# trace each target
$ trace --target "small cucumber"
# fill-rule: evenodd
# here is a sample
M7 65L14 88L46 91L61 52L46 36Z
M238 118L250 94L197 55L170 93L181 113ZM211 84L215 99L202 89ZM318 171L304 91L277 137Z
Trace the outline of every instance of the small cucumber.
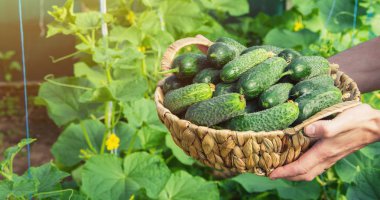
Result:
M279 52L278 56L283 58L289 63L291 63L293 59L297 58L298 57L302 55L298 52L292 49L286 49L284 50L280 52Z
M239 55L239 51L234 47L221 42L217 42L212 45L209 48L207 52L207 58L213 67L220 69L226 64L232 60Z
M193 83L211 83L216 84L220 82L220 70L218 70L210 68L208 68L201 70L195 77L194 76Z
M247 99L251 99L260 95L263 91L267 90L270 86L276 83L282 76L283 72L287 65L286 61L282 58L278 57L274 57L267 60L255 67L249 70L242 75L238 82L239 91L245 95ZM247 55L249 54L244 54Z
M299 81L322 75L328 75L330 72L330 68L329 63L325 58L318 56L304 56L294 59L288 68L288 73L291 79L295 81Z
M265 110L253 113L241 115L231 119L225 125L231 130L242 131L256 131L254 132L280 130L284 129L290 126L297 118L299 114L299 110L296 103L292 102L287 102Z
M252 51L238 57L226 64L221 71L221 72L220 76L223 81L228 83L236 81L243 73L261 63L270 57L272 57L274 54L263 49L257 49Z
M260 46L253 46L246 49L241 53L241 55L245 54L253 50L261 48L262 49L264 49L268 51L272 52L277 55L278 54L282 51L284 50L282 48L270 45L262 45Z
M172 90L180 88L184 86L185 85L183 81L180 81L177 77L173 75L174 76L171 76L165 79L165 80L162 87L164 93L166 93Z
M182 80L186 80L190 79L190 80L201 70L208 65L206 55L202 54L190 53L185 53L175 58L172 64L172 69L162 72L163 73L174 73L177 77L178 79Z
M289 99L289 94L293 86L293 84L289 83L279 83L272 86L261 94L260 97L260 105L264 108L270 108L285 102Z
M185 119L198 125L210 126L215 125L232 118L239 115L243 113L246 106L246 102L243 95L236 93L230 93L216 97L200 102L189 107L185 115Z
M190 106L198 102L205 100L210 99L215 88L216 87L212 84L202 83L195 83L197 84L192 84L181 88L170 91L165 95L164 102L164 106L170 110L173 114L179 114L184 111Z
M315 114L322 110L338 103L342 102L342 94L340 90L338 88L334 87L327 87L316 90L311 93L303 95L295 100L298 104L298 105L300 112L299 116L296 122L296 123L300 123Z
M214 97L219 96L224 94L237 92L236 83L218 83L216 86L215 91L213 95Z
M305 94L311 93L313 91L318 89L319 88L327 86L334 86L334 81L332 77L328 75L323 75L315 77L305 80L298 83L293 87L290 93L290 96L294 98L297 98Z
M216 42L221 42L227 44L227 45L235 47L239 52L239 55L244 49L245 51L246 47L237 41L231 38L225 37L221 37L216 40Z

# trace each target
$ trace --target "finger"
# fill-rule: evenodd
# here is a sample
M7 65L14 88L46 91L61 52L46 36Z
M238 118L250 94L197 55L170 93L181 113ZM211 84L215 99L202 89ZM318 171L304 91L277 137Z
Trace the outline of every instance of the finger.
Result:
M292 181L311 181L317 176L323 173L333 165L338 159L331 159L329 160L316 166L306 174L289 177L285 177L285 179Z
M321 120L314 123L305 127L304 131L306 135L310 137L321 138L326 138L333 137L341 132L345 132L354 128L357 128L362 122L370 119L373 116L368 113L372 112L372 108L365 104L363 104L347 110L340 114L332 120Z
M282 167L276 169L270 174L270 178L274 179L279 178L289 177L307 174L311 170L316 166L337 155L340 153L340 150L335 148L334 142L328 140L335 140L333 139L326 140L320 140L315 144L305 153L297 160L293 162Z

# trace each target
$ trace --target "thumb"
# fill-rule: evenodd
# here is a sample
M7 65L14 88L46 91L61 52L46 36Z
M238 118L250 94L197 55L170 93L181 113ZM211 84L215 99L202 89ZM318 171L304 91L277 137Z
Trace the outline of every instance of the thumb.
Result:
M309 125L304 128L304 132L307 136L315 138L323 138L332 137L338 133L336 133L333 131L334 129L334 125L331 120L319 120L321 121L317 121Z

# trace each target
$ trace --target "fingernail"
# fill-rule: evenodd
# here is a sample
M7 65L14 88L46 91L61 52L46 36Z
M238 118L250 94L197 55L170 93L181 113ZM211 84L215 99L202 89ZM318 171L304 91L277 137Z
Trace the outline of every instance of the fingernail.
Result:
M314 135L315 133L315 129L317 128L313 125L310 125L306 127L305 130L306 134L310 136Z

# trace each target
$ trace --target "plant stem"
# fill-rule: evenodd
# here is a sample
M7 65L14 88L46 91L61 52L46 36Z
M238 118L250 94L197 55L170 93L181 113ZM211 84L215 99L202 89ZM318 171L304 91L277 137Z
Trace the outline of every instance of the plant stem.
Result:
M70 191L71 193L69 197L69 199L71 199L74 193L74 190L72 189L65 189L61 190L53 191L45 192L37 193L33 195L33 197L37 197L41 195L45 195L57 193L59 194L60 193Z
M178 68L174 68L174 69L165 70L165 71L158 72L158 74L166 74L170 73L179 72L179 69Z
M51 78L54 78L54 75L50 74L46 76L45 75L44 80L55 85L61 86L64 87L72 88L77 89L88 90L92 90L92 88L80 86L68 84L58 82L58 81L51 80Z
M74 56L82 52L78 51L75 51L77 52L72 53L56 59L52 56L50 56L51 59L53 63L57 63L64 60Z
M87 143L87 144L91 150L92 151L95 153L97 153L97 151L93 146L90 140L89 135L84 124L83 125L83 121L80 122L80 123L82 130L84 136Z
M112 123L114 115L114 111L113 102L111 101L107 102L106 103L105 114L105 118L104 122L106 127L106 132L104 133L101 147L100 154L103 154L104 152L106 139L108 135L109 135L112 130Z

